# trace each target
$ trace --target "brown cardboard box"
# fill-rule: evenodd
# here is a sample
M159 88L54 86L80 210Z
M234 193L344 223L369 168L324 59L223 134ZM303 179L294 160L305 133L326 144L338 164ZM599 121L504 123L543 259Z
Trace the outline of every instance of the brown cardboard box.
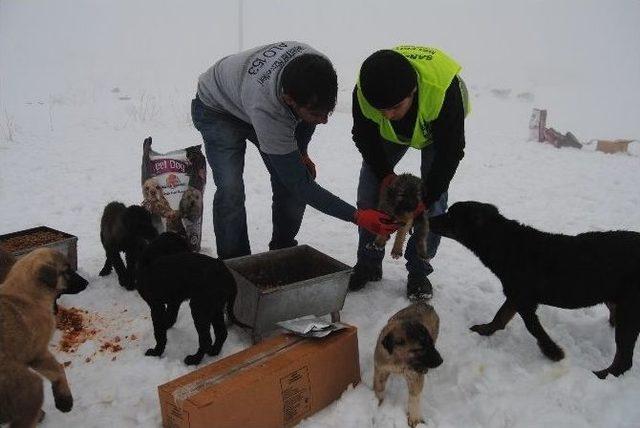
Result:
M163 423L163 427L252 428L289 427L325 407L338 398L347 387L360 381L360 374L356 328L350 326L321 339L303 338L287 334L275 336L249 348L208 365L158 387Z
M629 143L634 140L627 140L619 139L617 140L598 140L597 143L596 149L601 152L608 153L627 152Z

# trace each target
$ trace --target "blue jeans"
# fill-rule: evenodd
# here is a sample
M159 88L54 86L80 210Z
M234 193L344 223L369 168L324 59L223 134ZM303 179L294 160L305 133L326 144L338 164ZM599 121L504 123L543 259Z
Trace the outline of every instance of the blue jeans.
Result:
M376 208L378 204L380 181L369 166L363 160L360 174L357 195L357 202L358 208ZM375 239L375 235L362 228L359 228L359 238L357 258L357 264L372 266L380 265L386 251L376 249L371 245ZM434 271L430 263L417 256L415 241L416 237L413 233L408 240L404 256L406 260L406 268L410 274L428 275ZM406 153L408 146L388 142L384 147L388 159L392 166L396 165ZM431 167L435 153L433 143L421 150L421 176L426 177ZM440 215L446 211L448 193L444 192L441 197L428 208L430 216ZM435 256L440 240L440 236L429 232L427 238L427 256L430 260Z
M216 189L213 202L213 223L218 257L225 259L251 254L247 230L243 174L247 139L259 148L257 136L252 126L230 115L214 111L206 106L196 97L192 102L191 113L194 125L203 137L207 160L211 168ZM272 218L273 230L268 249L277 249L297 245L295 238L300 228L306 204L291 195L274 174L267 154L259 151L270 176L272 191ZM296 130L296 141L305 148L316 127L301 123Z

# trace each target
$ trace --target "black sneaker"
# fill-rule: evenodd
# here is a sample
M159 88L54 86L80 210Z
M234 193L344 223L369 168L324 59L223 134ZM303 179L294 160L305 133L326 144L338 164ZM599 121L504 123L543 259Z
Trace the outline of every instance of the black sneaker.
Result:
M411 274L411 272L408 276L407 285L407 297L411 302L423 301L431 299L433 292L431 283L426 275L416 274Z
M368 282L373 281L380 281L382 277L382 269L381 265L369 265L361 264L357 263L354 267L353 272L350 277L348 286L350 291L356 291L362 289Z

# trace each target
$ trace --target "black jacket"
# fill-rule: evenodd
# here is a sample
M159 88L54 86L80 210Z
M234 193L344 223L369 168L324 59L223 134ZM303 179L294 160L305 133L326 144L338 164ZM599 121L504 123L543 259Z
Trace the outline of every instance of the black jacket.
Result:
M422 177L423 183L423 199L425 206L429 207L432 203L439 199L442 194L448 190L449 184L454 175L458 165L464 154L465 141L464 132L464 107L457 77L455 76L446 92L444 101L439 116L434 120L430 124L435 153L433 163L426 177ZM352 108L353 120L352 137L364 160L373 170L380 180L393 171L393 167L389 162L383 149L383 144L397 144L392 142L385 141L379 134L378 125L363 115L358 102L356 88L354 88ZM399 123L393 123L394 129L402 134L408 134L401 129L413 130L417 113L417 100L414 100L412 108Z

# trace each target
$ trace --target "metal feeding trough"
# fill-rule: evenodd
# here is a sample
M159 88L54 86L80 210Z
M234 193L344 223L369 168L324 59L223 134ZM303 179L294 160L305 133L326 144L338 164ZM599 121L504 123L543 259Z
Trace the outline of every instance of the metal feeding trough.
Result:
M0 245L17 259L37 248L44 247L52 248L59 251L66 256L71 267L77 271L77 237L68 233L60 231L44 226L41 226L7 234L0 235Z
M253 342L258 343L264 333L277 327L274 323L307 315L315 315L320 316L330 314L333 322L339 321L340 315L348 289L348 278L351 271L350 267L307 245L293 247L225 260L225 262L235 277L238 289L234 310L236 316L240 321L253 327Z

